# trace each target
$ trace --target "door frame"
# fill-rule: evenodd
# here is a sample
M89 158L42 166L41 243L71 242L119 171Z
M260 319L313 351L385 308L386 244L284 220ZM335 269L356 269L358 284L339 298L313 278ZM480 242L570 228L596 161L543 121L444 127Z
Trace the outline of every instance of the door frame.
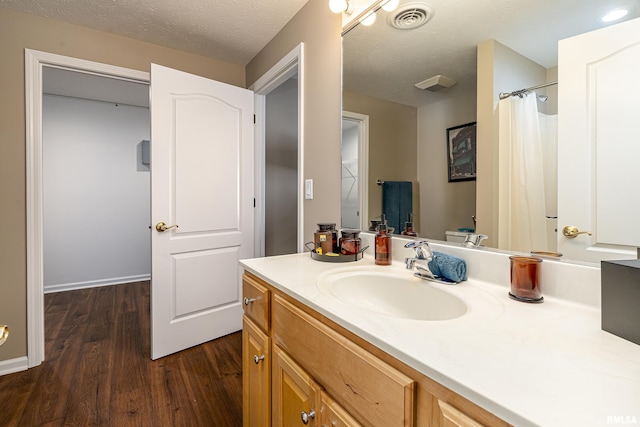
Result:
M265 176L266 122L265 118L266 108L266 96L294 75L298 75L297 89L298 93L298 119L297 200L297 239L296 246L299 253L304 252L304 212L303 208L304 196L304 176L303 172L304 144L304 43L300 43L280 60L248 88L254 91L256 122L255 133L255 191L256 195L255 202L255 233L254 256L259 257L265 257Z
M25 49L25 79L26 151L26 207L27 297L27 365L25 369L40 365L45 359L44 308L44 260L43 237L43 189L42 174L43 170L42 109L42 76L44 67L60 68L71 71L98 75L104 77L150 85L150 74L146 72L29 49Z

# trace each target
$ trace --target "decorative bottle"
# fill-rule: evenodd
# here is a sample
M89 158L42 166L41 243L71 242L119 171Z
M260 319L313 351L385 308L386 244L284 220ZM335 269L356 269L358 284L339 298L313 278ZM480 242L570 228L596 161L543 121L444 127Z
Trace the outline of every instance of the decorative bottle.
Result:
M407 222L405 222L405 228L401 233L401 235L416 237L417 233L413 230L413 215L412 213L408 213L407 218Z
M375 237L375 265L391 265L392 261L392 251L391 236L387 232L388 227L387 226L385 215L383 213L382 218L382 223L378 227L378 231Z

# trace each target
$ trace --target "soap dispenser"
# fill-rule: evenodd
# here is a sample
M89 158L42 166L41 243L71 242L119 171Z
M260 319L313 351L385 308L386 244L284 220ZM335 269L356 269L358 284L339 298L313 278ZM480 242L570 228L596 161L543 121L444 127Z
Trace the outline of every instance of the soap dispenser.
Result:
M408 213L407 218L407 222L405 222L405 228L401 233L401 235L415 237L417 237L417 233L413 230L413 215L412 213Z
M391 265L392 261L392 247L391 236L387 232L388 228L385 215L381 215L382 222L378 226L378 230L375 236L375 265Z

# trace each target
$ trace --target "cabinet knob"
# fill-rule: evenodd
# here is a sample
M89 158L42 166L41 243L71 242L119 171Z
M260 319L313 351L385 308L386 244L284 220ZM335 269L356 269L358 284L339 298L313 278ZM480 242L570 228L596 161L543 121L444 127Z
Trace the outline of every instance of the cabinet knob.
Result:
M265 359L265 357L264 355L258 356L259 355L254 355L254 360L255 364L259 364L259 362Z
M308 424L310 419L314 419L315 417L315 411L311 410L310 410L308 414L306 411L302 411L301 416L301 417L303 424L307 425Z
M243 304L247 306L251 303L255 301L255 298L250 298L252 299L245 297L243 301L245 303Z

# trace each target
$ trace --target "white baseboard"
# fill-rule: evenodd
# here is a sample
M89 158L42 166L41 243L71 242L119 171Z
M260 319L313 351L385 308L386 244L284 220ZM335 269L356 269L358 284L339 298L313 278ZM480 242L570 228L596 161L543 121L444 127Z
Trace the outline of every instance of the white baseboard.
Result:
M28 370L28 360L26 356L21 357L2 361L0 361L0 376L22 371Z
M146 273L145 275L141 275L113 278L63 284L49 285L44 285L44 294L50 293L73 290L83 289L103 286L107 286L121 284L150 280L152 275Z

